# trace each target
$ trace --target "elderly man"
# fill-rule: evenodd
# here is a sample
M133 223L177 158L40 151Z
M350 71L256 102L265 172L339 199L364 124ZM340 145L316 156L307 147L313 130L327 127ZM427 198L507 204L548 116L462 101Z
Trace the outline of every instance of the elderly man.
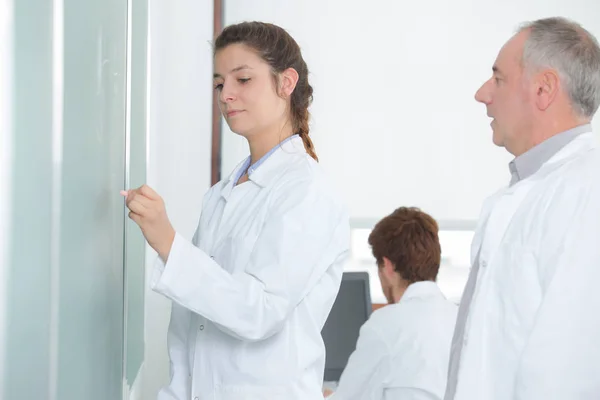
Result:
M600 400L600 212L600 150L595 142L590 123L600 103L600 50L597 40L577 23L560 18L549 18L525 24L502 48L493 67L493 76L477 91L476 100L484 104L490 117L494 144L503 147L516 158L509 164L512 177L510 184L491 197L484 205L472 248L472 270L462 299L452 344L446 400Z

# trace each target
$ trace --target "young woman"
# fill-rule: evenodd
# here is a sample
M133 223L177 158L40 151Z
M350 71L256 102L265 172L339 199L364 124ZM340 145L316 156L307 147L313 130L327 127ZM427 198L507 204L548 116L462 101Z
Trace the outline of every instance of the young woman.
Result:
M169 221L161 197L147 186L125 192L131 217L141 228L148 242L160 255L152 282L153 289L173 300L168 342L171 365L171 382L159 394L159 400L209 399L230 400L321 399L325 352L320 333L337 294L342 274L342 265L349 248L349 219L345 208L338 199L319 164L309 135L308 108L312 99L312 89L308 82L308 70L298 45L286 31L272 24L250 22L227 27L216 40L214 51L214 87L218 94L221 111L232 131L247 138L251 155L238 165L230 175L210 189L204 198L199 226L191 243L175 232Z

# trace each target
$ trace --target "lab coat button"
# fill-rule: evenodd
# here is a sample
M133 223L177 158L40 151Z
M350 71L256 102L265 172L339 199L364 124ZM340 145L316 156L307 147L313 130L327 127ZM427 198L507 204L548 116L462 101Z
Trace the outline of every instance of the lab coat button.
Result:
M204 325L200 325L199 329L202 331L203 329L204 331Z
M487 264L485 260L481 262L481 265L484 269L487 265Z

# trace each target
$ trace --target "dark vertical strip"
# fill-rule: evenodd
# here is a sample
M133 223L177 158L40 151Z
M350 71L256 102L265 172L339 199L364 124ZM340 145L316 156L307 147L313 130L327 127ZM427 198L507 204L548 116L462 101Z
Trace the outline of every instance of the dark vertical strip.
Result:
M219 110L217 94L213 91L212 113L211 162L211 185L216 184L221 178L221 141L222 131L220 110ZM213 38L216 38L223 28L223 6L224 0L214 0Z

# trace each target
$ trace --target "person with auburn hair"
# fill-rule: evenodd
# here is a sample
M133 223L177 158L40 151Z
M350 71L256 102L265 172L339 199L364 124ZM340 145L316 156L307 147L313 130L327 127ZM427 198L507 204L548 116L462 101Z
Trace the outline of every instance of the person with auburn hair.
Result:
M441 400L445 391L451 340L457 313L457 306L445 298L435 282L440 267L441 249L438 237L438 225L432 217L416 208L401 207L380 221L373 229L368 240L377 263L381 286L389 305L375 311L361 328L356 349L350 357L335 391L328 399L343 400L349 399L358 400Z

